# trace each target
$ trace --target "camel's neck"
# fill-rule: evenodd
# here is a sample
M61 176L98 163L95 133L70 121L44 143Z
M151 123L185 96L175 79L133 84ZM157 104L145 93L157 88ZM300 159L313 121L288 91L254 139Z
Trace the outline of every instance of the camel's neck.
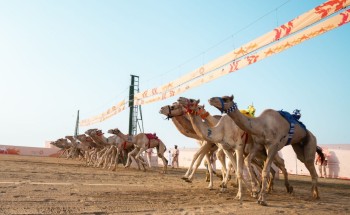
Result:
M207 123L203 122L202 123L202 118L199 116L193 115L189 115L193 128L196 132L198 136L199 136L204 140L212 142L221 142L223 138L223 126L222 124L218 124L214 127L210 127Z
M176 127L180 132L181 133L186 136L192 138L197 139L201 139L196 133L193 128L191 122L184 116L177 116L172 118L171 118Z
M208 114L206 118L204 119L210 124L208 125L212 127L215 126L219 121L219 120L210 114L208 113L210 112L205 112Z
M252 118L245 115L240 112L236 106L234 110L231 110L233 111L226 114L231 117L234 122L244 131L250 134L254 135L261 134L261 130L258 125L259 118Z
M125 141L134 143L135 141L134 140L135 138L134 137L130 138L129 139L129 135L126 135L119 131L119 133L117 134L115 134Z

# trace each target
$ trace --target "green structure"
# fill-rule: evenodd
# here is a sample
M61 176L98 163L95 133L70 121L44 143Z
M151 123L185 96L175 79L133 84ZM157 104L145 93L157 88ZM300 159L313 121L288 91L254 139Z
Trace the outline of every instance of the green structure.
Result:
M131 75L131 84L129 90L129 110L130 108L129 117L129 135L136 135L138 132L138 130L143 133L144 131L143 125L142 116L141 106L137 105L135 107L134 102L134 95L139 92L139 76L133 75Z

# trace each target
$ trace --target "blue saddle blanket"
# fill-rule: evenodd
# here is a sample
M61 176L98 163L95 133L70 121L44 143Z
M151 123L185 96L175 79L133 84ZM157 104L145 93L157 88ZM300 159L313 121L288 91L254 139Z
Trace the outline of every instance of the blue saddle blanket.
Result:
M291 124L293 123L294 124L298 124L305 130L306 130L306 126L301 122L297 119L291 114L288 112L281 110L279 111L278 111L281 115L282 116Z

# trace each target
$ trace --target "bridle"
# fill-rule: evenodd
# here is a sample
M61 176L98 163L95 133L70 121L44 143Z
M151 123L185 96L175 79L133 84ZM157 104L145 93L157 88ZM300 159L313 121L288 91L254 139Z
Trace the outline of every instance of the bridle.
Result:
M220 109L221 113L230 113L238 109L237 105L234 101L233 104L230 108L229 108L226 110L224 110L224 100L220 97L218 97L219 100L221 104L221 108Z
M168 120L174 116L171 116L171 109L170 105L166 106L168 107L168 110L169 112L166 119Z

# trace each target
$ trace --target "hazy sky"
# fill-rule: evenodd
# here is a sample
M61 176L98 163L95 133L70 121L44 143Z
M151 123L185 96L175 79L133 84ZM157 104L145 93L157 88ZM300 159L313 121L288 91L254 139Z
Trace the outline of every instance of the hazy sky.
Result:
M309 1L283 1L277 0L259 1L228 0L216 1L201 0L153 1L120 0L110 1L25 1L0 1L0 122L1 144L8 145L43 146L46 140L54 140L74 133L77 109L81 113L80 118L84 119L99 114L123 99L127 99L131 73L140 76L140 91L158 86L181 76L220 56L252 40L324 2L319 0ZM234 95L239 108L245 108L253 102L258 116L266 108L290 111L301 109L302 116L301 120L316 136L319 144L349 144L350 102L349 98L350 86L349 52L350 48L350 25L345 25L243 69L183 93L181 96L199 99L213 115L220 113L208 104L207 100L212 96ZM142 106L145 132L156 132L167 146L172 147L175 143L181 147L197 147L197 142L181 135L171 121L167 121L159 112L160 107L174 102L179 97L174 97L164 101ZM107 133L107 129L119 127L124 133L128 132L128 109L103 123L80 128L81 133L89 128L98 127Z

